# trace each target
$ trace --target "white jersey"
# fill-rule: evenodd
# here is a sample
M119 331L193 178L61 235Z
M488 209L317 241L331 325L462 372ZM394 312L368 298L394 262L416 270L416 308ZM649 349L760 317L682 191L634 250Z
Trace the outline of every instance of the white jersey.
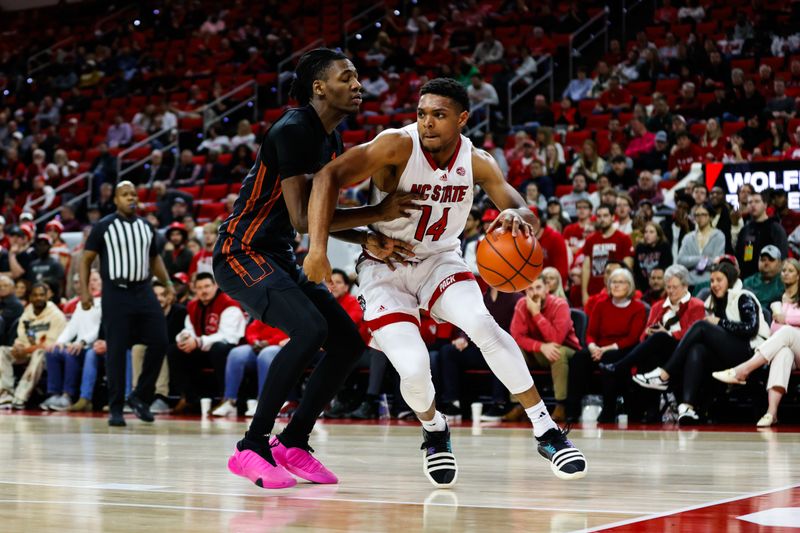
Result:
M411 155L397 186L398 192L419 192L424 198L416 203L421 207L408 217L372 224L372 229L389 237L414 244L415 257L410 260L417 261L447 251L460 251L459 237L463 231L473 202L474 190L472 167L472 142L461 134L456 150L446 168L440 170L427 151L422 150L416 122L401 129L412 138L413 146ZM383 200L388 194L373 186L369 203L376 204Z

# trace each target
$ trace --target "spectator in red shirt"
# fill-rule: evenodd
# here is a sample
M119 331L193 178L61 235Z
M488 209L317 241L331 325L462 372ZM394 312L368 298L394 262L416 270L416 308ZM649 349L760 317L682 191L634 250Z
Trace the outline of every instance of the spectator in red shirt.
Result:
M568 274L568 255L566 242L562 234L546 224L542 224L541 219L536 223L540 226L535 230L535 236L542 248L544 256L544 267L550 266L556 268L564 280ZM538 208L530 208L539 217Z
M704 159L702 149L692 142L687 132L679 132L676 137L676 146L671 155L668 162L668 167L670 170L670 179L682 179L690 170L693 163L698 162L702 163Z
M618 76L612 75L609 80L608 89L603 92L600 96L595 111L596 113L623 112L628 111L632 108L633 98L631 93L620 85L620 80Z
M509 160L508 182L516 189L531 178L531 164L536 160L535 149L535 143L529 139L525 139L522 144L522 149L520 154Z
M783 160L800 160L800 126L797 126L792 136L792 143L790 147L783 153Z
M642 200L648 200L657 206L663 202L663 196L651 172L647 170L643 170L639 175L636 185L627 191L635 205L639 205Z
M594 224L591 220L592 214L592 204L590 200L586 199L581 199L576 202L577 221L567 226L564 230L563 234L566 242L572 253L573 259L573 264L577 263L582 264L583 257L581 253L587 238L595 229ZM565 279L562 274L562 279Z
M556 48L555 43L547 36L542 28L537 26L533 30L533 34L526 40L526 45L533 57L538 57L547 54L553 54Z
M633 298L635 288L632 274L626 269L621 268L616 270L609 276L607 290L611 297L600 302L589 317L586 339L588 347L577 352L570 361L567 409L567 419L577 420L580 413L581 402L593 370L599 362L614 363L621 360L635 348L645 327L647 318L646 309L642 302ZM621 393L626 393L620 389L614 374L603 373L603 410L597 422L613 422L616 417L616 398Z
M622 261L631 269L633 265L633 249L630 237L614 228L613 212L615 208L607 205L602 205L596 209L596 221L598 230L590 235L587 239L583 249L584 259L581 285L584 305L588 300L590 296L601 291L604 285L603 280L606 263L610 260Z
M557 404L552 414L553 419L562 422L566 420L564 403L567 398L567 386L569 370L569 360L581 346L575 332L568 304L565 299L549 294L545 282L539 277L525 292L525 298L520 299L516 304L511 325L511 334L522 350L529 367L549 368L552 374L554 393Z

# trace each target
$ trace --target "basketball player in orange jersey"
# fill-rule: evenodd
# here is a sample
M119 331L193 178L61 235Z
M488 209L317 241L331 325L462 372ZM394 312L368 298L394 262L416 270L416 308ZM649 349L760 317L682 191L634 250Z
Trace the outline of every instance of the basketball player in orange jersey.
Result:
M378 348L386 354L400 375L402 395L423 425L424 473L436 487L452 486L457 480L457 464L451 448L449 429L444 417L435 407L428 352L418 330L420 308L427 310L437 319L451 323L465 332L481 351L492 371L521 403L531 419L540 454L549 461L556 476L563 479L579 479L587 473L586 459L552 420L538 392L521 353L512 337L499 327L486 308L478 285L461 256L458 238L464 228L473 200L474 185L480 185L502 212L491 229L528 234L538 222L515 189L508 184L493 158L459 133L469 118L469 102L466 89L453 79L434 79L421 87L417 123L400 129L386 130L369 143L355 147L316 173L309 208L310 249L303 266L308 278L317 282L330 277L331 269L326 252L330 226L340 188L372 176L372 204L398 190L419 193L418 209L405 218L373 224L370 228L389 237L414 244L412 256L402 264L391 265L363 253L357 266L364 315Z

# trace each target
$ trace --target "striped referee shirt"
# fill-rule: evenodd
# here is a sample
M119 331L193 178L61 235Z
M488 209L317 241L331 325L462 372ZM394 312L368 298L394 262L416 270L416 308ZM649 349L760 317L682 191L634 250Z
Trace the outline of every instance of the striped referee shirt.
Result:
M102 283L111 283L117 286L125 287L151 281L150 260L158 254L154 228L145 220L137 215L128 219L115 212L103 218L92 228L85 245L85 249L97 253L100 257Z

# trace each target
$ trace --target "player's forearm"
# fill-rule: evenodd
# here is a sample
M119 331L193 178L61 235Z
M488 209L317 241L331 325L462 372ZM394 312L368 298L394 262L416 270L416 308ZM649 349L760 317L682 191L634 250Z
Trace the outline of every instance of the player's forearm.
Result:
M339 208L335 209L330 225L330 232L338 232L369 225L384 220L377 205L368 205L366 206L351 208Z
M323 170L315 178L310 197L308 209L308 220L309 252L318 252L325 253L327 249L327 241L329 236L331 223L333 221L338 195L337 183L334 177Z
M349 229L333 232L329 235L341 241L364 246L367 241L368 231L364 229L357 229Z

